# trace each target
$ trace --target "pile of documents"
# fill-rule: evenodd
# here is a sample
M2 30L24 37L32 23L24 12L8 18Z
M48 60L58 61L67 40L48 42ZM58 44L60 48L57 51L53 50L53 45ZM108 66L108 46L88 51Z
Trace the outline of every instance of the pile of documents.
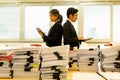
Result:
M13 65L14 73L15 78L16 76L18 77L29 76L27 77L34 76L39 76L39 72L33 69L35 68L33 66L36 62L37 64L41 62L39 62L38 49L36 48L17 48L19 49L14 49L15 53L13 60L14 66Z
M42 61L40 65L41 65L40 68L40 80L65 80L67 79L68 65L68 60L69 46L67 45L65 46L60 46L48 48L43 48L41 54L41 61Z
M12 61L14 53L13 51L9 51L9 54L7 53L3 50L1 51L0 52L0 78L13 78L14 74L13 68L12 70L13 65Z
M2 62L0 63L1 65L6 67L7 66L7 67L10 67L10 73L9 76L11 76L12 75L12 77L14 76L14 77L23 77L23 76L28 76L28 77L31 77L31 76L39 76L38 66L39 67L40 60L39 59L40 48L37 47L2 47L0 48L0 55L2 55L2 53L7 54L7 55L10 54L11 52L14 52L14 56L12 56L13 58L12 58L12 61L9 60L11 59L11 56L7 56L7 59L6 58L2 58L3 59L8 61L10 61L9 64L7 62L4 62L5 65L4 66ZM9 72L9 70L8 70L9 68L4 68L4 70L7 70L7 71L5 71L5 72ZM0 72L4 73L4 71L0 70ZM0 76L4 76L0 73ZM0 69L3 69L3 67L1 67ZM13 70L14 70L14 75L13 75ZM10 65L12 65L12 67ZM37 65L37 68L36 68ZM10 64L10 63L12 63ZM1 58L1 57L0 57ZM8 60L7 59L8 59ZM7 65L8 65L8 66Z
M69 53L68 58L69 56L69 70L79 70L78 65L78 60L77 53L78 55L78 50L71 50Z
M102 67L102 71L109 71L116 72L120 72L120 46L115 46L113 47L102 49L101 48L101 52L103 56L104 57L100 59L102 59L101 62Z
M120 45L115 45L117 46L108 47L101 49L101 51L102 55L100 59L101 65L101 71L97 72L107 80L120 80Z
M79 49L78 55L79 59L78 60L79 70L82 71L96 72L98 71L98 66L99 58L98 53L99 55L99 49L97 48L85 48L83 49Z

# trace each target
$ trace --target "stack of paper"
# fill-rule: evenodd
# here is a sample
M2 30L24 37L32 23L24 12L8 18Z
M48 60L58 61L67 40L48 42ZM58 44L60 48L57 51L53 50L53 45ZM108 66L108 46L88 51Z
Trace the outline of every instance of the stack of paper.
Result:
M15 54L13 60L14 66L13 67L15 75L14 73L14 75L18 77L23 76L21 77L25 76L29 76L27 77L32 76L34 76L33 74L37 74L35 76L37 76L39 75L39 72L38 71L34 71L34 66L33 68L34 63L38 63L36 64L40 63L38 57L39 57L38 54L38 49L34 48L30 49L31 48L18 48L20 49L15 49Z
M14 74L13 76L14 71L12 69L12 64L11 66L12 63L4 61L0 61L0 78L13 78Z
M115 46L103 48L101 48L101 53L102 55L100 59L101 67L101 71L98 72L99 74L107 80L120 80L120 45L117 45Z
M101 63L103 71L109 71L116 72L120 71L120 49L119 51L118 46L113 47L104 49L101 50L101 51L103 55L102 62Z
M0 78L13 78L14 74L13 75L14 72L12 68L13 66L12 60L13 56L14 53L10 51L10 53L9 54L4 52L5 51L0 51Z
M120 80L120 72L99 72L99 74L103 77L108 80Z
M80 49L78 53L78 58L79 56L78 63L80 71L88 71L97 72L98 70L98 68L99 56L98 57L99 49L97 48L91 48L87 49Z
M36 47L2 47L4 48L0 48L0 59L7 61L10 61L11 64L8 64L9 67L9 65L13 64L12 68L10 70L10 72L11 74L8 75L11 76L12 73L12 77L13 76L13 72L12 70L13 68L14 72L14 76L17 77L15 76L19 77L28 76L28 77L35 76L39 76L39 74L38 67L40 62L39 58L40 48ZM14 56L9 54L11 53L11 51L15 52L14 53ZM3 56L7 55L7 57L1 57L2 54ZM2 74L0 74L0 76L4 76L3 72ZM6 68L6 70L9 70L7 68ZM0 71L4 72L2 70ZM11 61L9 60L13 60ZM6 72L8 71L6 71L4 71ZM14 58L11 58L12 57Z
M69 70L79 70L78 65L78 60L77 53L78 55L78 50L71 50L69 53L69 57L68 55L69 59Z
M62 46L47 48L42 49L41 57L42 63L41 61L40 76L40 80L63 80L67 79L68 65L68 59L69 47L67 44L66 46Z

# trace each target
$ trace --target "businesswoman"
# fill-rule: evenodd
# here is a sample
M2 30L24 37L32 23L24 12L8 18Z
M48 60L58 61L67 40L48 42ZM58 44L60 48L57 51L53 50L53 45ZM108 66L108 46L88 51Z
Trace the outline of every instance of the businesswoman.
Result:
M62 17L57 9L52 9L49 13L50 18L51 22L54 22L54 24L50 29L47 36L45 35L42 36L42 37L44 41L45 43L46 41L46 45L50 47L55 46L60 46L62 43L62 39L63 29L61 24L63 19L63 17Z

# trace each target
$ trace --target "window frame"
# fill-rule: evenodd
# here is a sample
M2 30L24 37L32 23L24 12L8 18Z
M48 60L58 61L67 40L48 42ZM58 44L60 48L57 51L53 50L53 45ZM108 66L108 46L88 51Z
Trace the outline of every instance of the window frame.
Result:
M120 6L120 2L114 2L112 6L113 7L113 15L114 15L114 6ZM114 18L113 18L113 27L114 27ZM114 29L113 29L113 35L114 35ZM116 41L114 41L114 39L113 39L113 42L116 42ZM117 42L119 42L118 40ZM114 16L113 17L114 17ZM114 38L114 37L113 37Z
M96 43L107 42L112 42L113 40L113 7L112 3L107 3L109 2L105 3L83 3L82 6L83 10L82 8L83 12L82 10L82 17L83 15L82 20L83 22L82 27L83 25L82 34L83 37L84 33L84 6L107 6L105 5L110 6L110 39L93 39L89 41L86 42L93 42L91 43L96 42L94 43L98 42Z
M34 6L50 6L50 10L51 8L51 4L49 3L41 3L43 4L39 3L23 3L22 6L23 7L22 14L20 15L24 16L23 18L22 16L22 20L20 21L22 21L21 32L21 41L28 42L43 42L42 37L41 39L37 38L39 39L25 39L25 13L25 7ZM51 21L49 24L50 27L51 23Z
M24 27L25 23L24 22L25 16L24 11L25 13L25 7L28 6L50 6L50 11L52 8L52 6L72 6L70 5L75 6L77 6L79 11L78 14L80 15L77 15L81 18L78 18L78 35L83 36L84 32L84 9L83 11L84 7L84 6L93 5L91 6L98 5L109 5L110 7L110 39L94 39L86 42L98 43L105 42L109 42L113 41L113 6L116 5L120 5L120 1L119 3L117 2L112 2L114 3L110 2L108 2L102 3L104 2L99 2L93 3L95 2L88 3L84 2L86 3L78 3L80 2L76 3L68 3L70 2L66 3L60 2L61 3L56 2L55 4L55 2L47 3L43 2L42 4L41 2L35 3L30 2L28 3L15 3L17 4L13 3L4 3L0 4L0 6L4 7L5 6L9 7L10 5L10 7L13 6L20 7L20 33L19 31L20 35L19 39L0 39L0 42L27 42L27 43L31 42L29 43L34 42L42 42L42 40L34 39L27 39L26 41L25 37L24 33L25 35L25 29L24 31L25 25ZM50 21L50 25L51 27L51 23Z
M1 5L0 3L0 7L20 7L20 13L21 11L20 3L12 4L14 3L2 3ZM17 39L0 39L0 42L19 42L20 40L20 31L19 33L19 38ZM21 17L20 15L20 19L21 21ZM21 22L20 20L20 24L21 26ZM20 28L19 27L19 29L20 29Z

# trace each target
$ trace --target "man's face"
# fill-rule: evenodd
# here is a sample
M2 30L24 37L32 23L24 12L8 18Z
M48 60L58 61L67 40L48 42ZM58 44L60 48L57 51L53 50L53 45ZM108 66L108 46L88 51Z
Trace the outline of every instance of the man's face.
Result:
M78 13L73 14L75 15L70 14L69 18L72 22L76 22L76 21L78 18Z

